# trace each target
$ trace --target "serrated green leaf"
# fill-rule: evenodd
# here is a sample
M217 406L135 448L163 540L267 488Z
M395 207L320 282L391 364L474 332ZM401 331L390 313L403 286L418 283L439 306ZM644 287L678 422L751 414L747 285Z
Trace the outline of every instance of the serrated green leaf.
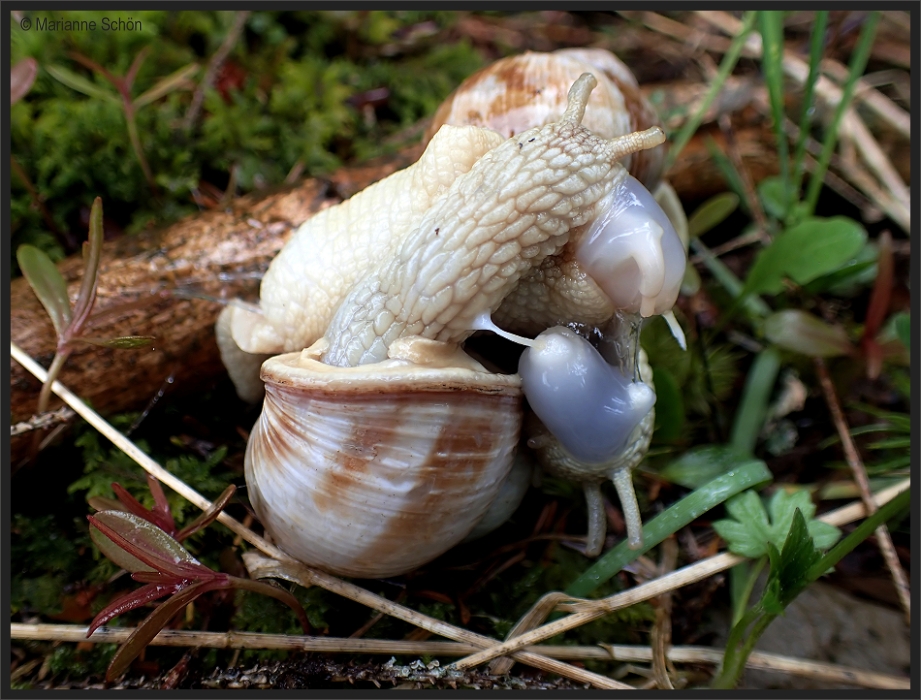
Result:
M739 196L732 192L723 192L712 197L699 206L688 218L688 229L690 238L697 237L716 227L739 207Z
M789 309L771 314L765 321L763 330L766 338L782 348L812 357L830 357L846 355L852 353L853 347L843 326L829 324L813 315L799 309Z
M65 281L50 258L41 250L25 243L17 249L17 259L25 277L51 319L59 339L71 321L72 314Z
M816 547L808 530L807 519L797 507L792 514L790 528L785 538L778 565L774 566L773 561L768 581L774 580L778 581L777 592L777 602L783 610L811 581L809 574L812 567L823 556Z
M745 286L746 292L778 294L783 290L783 279L788 278L801 285L838 269L856 255L866 241L867 235L865 229L853 219L839 216L828 218L810 217L779 234L770 245L761 252L750 270Z
M118 96L112 92L101 87L84 77L65 68L53 64L47 66L46 69L51 76L63 84L90 97L107 101L116 104L121 104Z
M97 346L115 349L134 349L144 347L149 345L156 339L155 336L122 336L111 338L83 337L78 339L82 342Z
M714 530L725 540L730 551L746 557L757 558L769 554L770 546L781 549L790 530L796 512L800 512L806 520L806 528L810 536L819 538L816 546L826 549L834 544L840 535L838 528L814 519L815 507L807 491L801 490L790 493L780 489L769 500L767 510L759 496L750 490L726 502L726 509L732 520L724 519L713 523Z

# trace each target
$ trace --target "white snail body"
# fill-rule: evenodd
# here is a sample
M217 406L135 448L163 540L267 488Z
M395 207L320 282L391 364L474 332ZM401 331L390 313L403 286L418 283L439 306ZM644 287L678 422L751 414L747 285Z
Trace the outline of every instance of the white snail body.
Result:
M578 310L585 299L581 286L567 283L551 290L561 301L551 309L527 310L535 294L523 294L524 303L506 306L524 288L541 286L540 270L564 270L592 228L607 228L613 193L624 191L629 178L620 160L655 147L665 139L660 127L603 138L582 124L595 78L584 74L570 87L568 104L551 122L520 131L508 139L478 126L441 127L416 166L388 178L306 223L275 261L263 282L260 311L224 310L221 335L249 353L290 353L268 360L261 369L267 397L246 453L246 476L256 514L283 549L306 563L342 575L376 577L405 573L434 558L467 536L483 517L510 470L522 420L520 377L487 372L459 348L489 315L500 319L505 308L536 334L551 325L586 322ZM657 265L640 266L636 285L650 287L625 304L606 297L606 279L594 280L575 263L574 268L604 306L596 322L602 324L622 306L655 313L668 304L665 268L678 264L663 250L664 229L657 233L615 235L600 247L621 247L616 238L646 240L659 256L658 281L643 276ZM608 373L611 392L637 399L623 419L629 423L607 451L630 465L645 452L651 433L652 389L623 372L618 376L603 362L592 370ZM636 254L619 252L612 267L591 262L586 266L602 277Z

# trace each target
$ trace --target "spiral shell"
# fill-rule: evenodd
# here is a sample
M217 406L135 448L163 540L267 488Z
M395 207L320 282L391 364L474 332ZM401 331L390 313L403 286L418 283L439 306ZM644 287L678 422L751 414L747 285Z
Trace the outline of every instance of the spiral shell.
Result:
M352 368L330 367L314 359L324 340L302 352L277 356L264 363L261 375L266 387L265 404L246 451L245 470L251 501L258 516L282 549L300 561L337 574L365 578L381 578L405 573L427 563L461 541L482 518L510 472L521 426L521 393L519 376L491 374L461 352L427 339L401 339L388 361ZM420 347L428 364L418 364L402 358L420 359ZM440 347L451 361L436 359Z
M550 53L529 52L499 60L467 78L438 108L426 133L427 142L443 124L480 126L494 130L507 138L533 127L556 121L566 107L568 89L583 72L591 72L599 82L588 101L583 125L602 138L608 139L662 125L656 113L644 96L630 70L613 54L603 49L565 49ZM632 153L621 161L624 167L650 190L656 187L661 177L665 153L665 146Z

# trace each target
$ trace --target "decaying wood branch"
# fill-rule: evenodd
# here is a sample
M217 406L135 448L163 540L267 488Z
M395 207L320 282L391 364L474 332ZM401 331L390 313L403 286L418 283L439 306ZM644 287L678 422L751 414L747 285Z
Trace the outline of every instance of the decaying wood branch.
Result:
M196 214L160 231L125 237L105 245L100 269L98 298L88 336L154 335L157 341L150 347L136 350L112 350L80 343L68 360L60 378L103 414L141 408L171 379L173 396L204 390L226 375L218 357L213 326L223 301L235 297L255 299L263 271L297 227L315 213L416 160L422 150L417 146L362 167L342 169L327 180L310 179L285 190L248 196L233 201L228 208ZM24 278L11 282L11 340L47 367L54 353L55 339L52 324ZM668 177L684 201L697 201L726 188L707 151L706 138L723 143L718 129L705 127L686 149ZM772 135L767 124L740 111L736 127L744 158L756 180L777 171ZM28 420L34 413L40 385L15 362L11 362L11 411L13 423ZM673 128L682 118L674 114L692 107L696 92L686 84L679 87L661 86L649 88L657 93L657 102L673 115L668 124ZM79 288L83 264L78 255L59 263L73 300ZM729 110L745 110L744 87L734 90ZM13 438L13 460L22 455L22 439Z

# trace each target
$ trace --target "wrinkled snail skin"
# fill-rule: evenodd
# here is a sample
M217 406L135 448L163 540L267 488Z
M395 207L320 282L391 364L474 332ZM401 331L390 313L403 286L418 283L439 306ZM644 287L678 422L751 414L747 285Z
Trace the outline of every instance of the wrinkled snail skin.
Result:
M459 175L467 172L480 157L503 141L499 135L485 129L447 127L434 138L416 163L370 186L339 205L323 210L303 224L272 262L261 284L259 309L252 311L233 306L225 307L221 321L238 347L247 353L274 354L304 349L323 336L334 312L357 281L367 276L384 259L391 256L405 231L415 227L431 206L433 200L445 191Z
M217 333L223 359L239 362L239 370L229 368L236 385L258 399L258 386L247 380L260 354L273 355L261 367L266 400L247 447L245 469L251 502L266 530L283 550L307 564L346 577L388 577L416 569L462 541L498 525L527 489L527 462L513 460L522 435L523 394L536 405L539 391L527 386L531 368L511 376L488 372L459 347L489 316L533 336L552 326L574 324L606 328L623 306L640 313L669 308L670 282L686 257L670 255L670 235L658 214L646 212L650 195L637 194L622 161L645 166L647 182L658 180L664 136L661 128L630 125L600 136L587 127L596 81L605 90L633 82L617 65L587 69L584 55L554 56L548 65L579 71L568 81L568 101L548 118L516 129L508 140L488 127L444 125L436 131L419 161L306 222L277 257L263 280L259 307L232 304L220 316ZM608 393L591 399L599 406L621 405L619 418L595 426L596 434L612 433L602 454L579 449L595 437L567 437L575 412L564 413L551 432L537 418L527 421L537 461L549 472L584 483L590 514L589 554L603 545L605 523L599 484L611 478L620 494L632 542L640 521L629 473L647 451L654 417L651 372L633 338L604 360L588 362L593 385L605 385ZM546 333L566 336L561 363L551 362L546 370L564 388L588 341L555 329ZM609 278L633 264L638 294L611 299ZM639 223L609 235L610 208L640 212ZM614 111L643 111L638 97L613 99ZM641 372L633 376L633 351Z
M402 242L401 248L374 273L358 283L339 308L326 333L331 345L323 360L329 364L347 367L382 360L390 343L402 335L419 335L450 343L460 343L472 333L475 319L485 310L494 311L521 279L545 258L556 254L568 241L570 232L599 216L596 205L627 175L619 160L627 154L662 143L665 135L659 127L607 140L601 139L581 125L587 100L596 80L586 72L571 86L569 104L560 121L520 133L485 154L467 173L459 177Z

